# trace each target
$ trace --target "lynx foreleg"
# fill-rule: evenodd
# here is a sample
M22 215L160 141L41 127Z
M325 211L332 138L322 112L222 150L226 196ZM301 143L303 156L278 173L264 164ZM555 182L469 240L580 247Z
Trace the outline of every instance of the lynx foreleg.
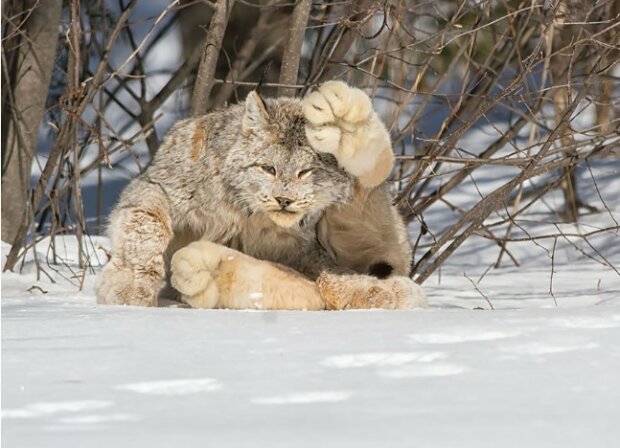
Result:
M113 256L99 276L96 288L97 299L98 303L146 306L158 306L158 294L164 283L165 273L164 254L172 236L172 231L170 218L166 210L160 206L146 206L121 209L114 213L111 222L111 229L113 248Z
M171 283L182 295L182 300L196 308L307 310L325 310L325 303L321 298L314 283L295 271L268 261L259 260L229 248L210 242L198 241L176 252L171 259Z
M311 145L315 150L333 154L344 169L359 179L360 183L366 187L373 187L383 182L390 174L394 161L389 133L373 109L370 98L362 91L339 81L331 81L324 84L316 91L304 98L304 114L308 122L306 134Z

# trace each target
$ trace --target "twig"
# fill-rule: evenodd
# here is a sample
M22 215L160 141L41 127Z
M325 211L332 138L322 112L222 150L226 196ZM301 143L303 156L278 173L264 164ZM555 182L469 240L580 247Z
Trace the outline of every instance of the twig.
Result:
M495 309L490 300L479 288L475 281L470 278L465 272L464 274L463 274L466 279L470 281L470 282L478 293L484 298L492 310L496 310Z
M550 280L549 293L552 297L555 305L557 308L558 304L558 303L555 295L553 291L553 281L555 270L555 254L557 242L557 237L555 237L554 240L553 247L551 253L551 267Z

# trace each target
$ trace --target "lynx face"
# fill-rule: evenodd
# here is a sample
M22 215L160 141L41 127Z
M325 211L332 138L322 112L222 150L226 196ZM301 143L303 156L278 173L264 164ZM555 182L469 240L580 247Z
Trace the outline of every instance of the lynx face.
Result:
M353 178L338 166L336 159L331 154L319 153L311 148L305 135L305 125L302 112L298 103L283 99L275 100L265 105L257 94L251 94L246 101L246 110L243 122L243 136L231 150L231 154L236 173L234 187L238 200L252 212L265 212L278 226L291 227L300 222L305 216L318 214L333 204L342 203L350 198L354 182Z
M244 175L239 185L249 207L254 211L265 211L275 223L284 227L290 227L298 222L305 216L322 210L349 197L350 183L347 176L339 175L337 168L323 160L310 147L296 147L292 148L279 144L275 144L257 152L244 167Z

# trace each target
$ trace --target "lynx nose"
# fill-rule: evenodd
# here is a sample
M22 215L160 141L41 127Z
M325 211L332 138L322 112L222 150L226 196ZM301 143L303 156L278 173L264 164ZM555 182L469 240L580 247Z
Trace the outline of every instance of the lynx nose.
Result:
M288 198L284 197L276 197L274 198L283 209L287 207L293 203L294 201Z

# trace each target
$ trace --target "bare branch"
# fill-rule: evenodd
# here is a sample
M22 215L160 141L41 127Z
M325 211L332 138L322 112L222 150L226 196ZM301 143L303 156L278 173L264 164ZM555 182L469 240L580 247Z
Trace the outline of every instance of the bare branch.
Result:
M213 86L217 62L231 11L235 0L217 0L206 38L203 52L199 66L192 97L191 116L199 116L206 113L210 94Z
M282 62L279 83L284 85L297 83L301 53L301 50L312 5L312 0L297 0L291 19L291 25L289 31L289 37L283 52ZM281 87L278 91L278 96L292 96L296 93L294 89L286 88Z

